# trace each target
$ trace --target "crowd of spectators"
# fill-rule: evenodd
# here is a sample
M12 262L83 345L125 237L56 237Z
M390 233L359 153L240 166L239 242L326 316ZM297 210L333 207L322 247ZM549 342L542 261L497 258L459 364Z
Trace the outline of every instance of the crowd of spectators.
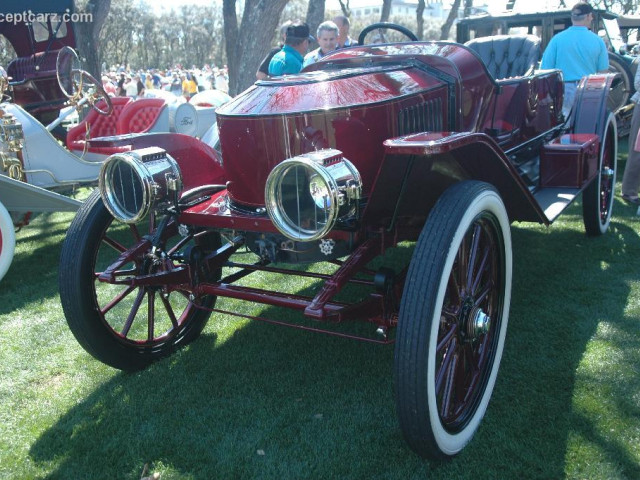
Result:
M128 96L134 98L143 97L148 90L165 90L177 96L182 96L187 100L200 91L214 89L228 94L228 70L226 64L222 67L207 65L201 68L194 67L187 69L179 65L169 69L145 69L135 70L123 65L114 66L107 70L103 64L102 84L107 94L114 96ZM265 78L270 74L275 75L286 73L295 73L305 66L316 61L323 56L336 49L357 44L349 35L349 19L339 15L331 21L323 22L317 32L318 48L308 53L309 45L317 40L310 34L307 24L294 24L289 21L282 25L280 32L282 43L271 51L265 58L256 74L258 80ZM306 43L295 52L287 52L287 31L289 31L289 43L296 41L295 36L302 31ZM280 56L284 57L284 53L290 53L286 60L280 58L280 71L273 70L269 73L269 66L275 55L277 61ZM289 66L292 56L295 61L293 67Z
M183 96L187 100L200 91L215 89L228 94L228 72L226 64L220 68L214 66L206 65L202 68L196 68L186 69L179 65L167 70L153 69L133 70L122 65L118 65L103 72L102 77L102 84L107 94L114 96L128 96L134 98L143 97L146 91L153 90L161 90L168 91L177 96Z

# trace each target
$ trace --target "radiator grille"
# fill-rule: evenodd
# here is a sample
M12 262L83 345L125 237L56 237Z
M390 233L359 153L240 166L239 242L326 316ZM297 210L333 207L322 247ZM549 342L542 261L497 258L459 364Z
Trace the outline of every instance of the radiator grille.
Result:
M442 103L441 99L437 98L426 102L408 107L399 111L398 116L398 135L404 135L429 131L443 131L443 122Z

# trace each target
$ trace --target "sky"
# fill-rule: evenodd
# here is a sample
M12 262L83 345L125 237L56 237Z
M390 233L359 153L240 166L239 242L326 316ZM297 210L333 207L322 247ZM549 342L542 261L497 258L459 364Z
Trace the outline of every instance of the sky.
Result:
M182 0L160 1L155 0L149 2L158 13L163 10L168 10L184 5L203 5L201 6L211 5L212 2L216 1L221 4L222 0ZM516 8L531 11L536 6L541 7L558 0L544 0L532 3L527 0L516 0ZM480 4L488 4L492 11L502 11L506 4L506 0L477 0L473 3ZM325 5L327 10L339 10L340 6L338 0L327 0ZM359 5L376 3L376 0L350 0L350 6L354 7ZM382 6L382 1L377 2ZM440 0L446 2L451 0Z
M170 2L164 1L155 1L151 2L153 8L163 8L168 9L182 5L200 5L205 6L211 4L213 0L171 0ZM338 0L326 0L326 9L338 9L340 8ZM360 4L369 4L376 1L374 0L350 0L350 6L356 6ZM382 4L382 0L378 3Z

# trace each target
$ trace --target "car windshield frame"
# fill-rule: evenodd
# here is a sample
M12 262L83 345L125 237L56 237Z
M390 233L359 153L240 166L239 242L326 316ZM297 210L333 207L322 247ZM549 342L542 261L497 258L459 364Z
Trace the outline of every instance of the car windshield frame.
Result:
M5 21L0 23L0 35L4 36L12 46L18 57L24 57L51 50L57 50L65 46L76 48L75 35L72 22L74 11L73 0L24 0L20 2L3 2L0 11Z
M553 36L571 25L571 17L570 10L561 10L550 12L524 13L516 12L497 15L483 15L465 18L460 20L457 25L456 42L465 43L471 39L494 34L511 34L510 29L522 27L526 29L528 34L532 34L541 38L541 47L543 52ZM596 33L602 30L608 38L604 41L609 43L608 48L614 49L613 43L617 44L617 39L612 43L610 38L611 32L607 29L603 28L604 20L610 20L617 21L618 15L605 10L594 9L594 21L591 28ZM615 51L619 53L619 46ZM618 35L621 39L618 27Z

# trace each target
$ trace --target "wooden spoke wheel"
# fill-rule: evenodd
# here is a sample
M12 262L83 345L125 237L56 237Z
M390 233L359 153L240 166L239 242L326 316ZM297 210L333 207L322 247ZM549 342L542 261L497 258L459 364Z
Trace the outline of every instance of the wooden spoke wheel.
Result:
M598 169L598 174L592 182L583 192L583 221L587 235L592 236L598 236L604 234L608 229L612 214L617 168L617 132L615 116L611 113L607 119L603 136L600 143L600 151Z
M140 369L198 337L210 316L210 309L215 305L215 297L209 296L194 299L187 290L179 285L147 286L131 286L121 280L171 271L182 266L176 259L190 246L198 245L204 253L218 249L221 239L216 232L194 238L192 234L181 238L176 225L168 225L161 240L161 248L153 251L150 247L136 256L132 261L115 271L114 278L121 283L99 281L99 275L125 251L139 242L143 236L155 232L155 220L152 215L148 222L130 225L114 222L97 190L82 206L71 225L62 249L59 280L61 301L70 328L81 345L97 359L116 368L127 370ZM221 275L220 271L212 273L206 280L215 280Z
M510 226L503 202L491 185L475 181L465 181L450 187L440 198L430 214L417 243L411 262L401 304L396 343L394 374L397 410L402 431L411 448L424 457L445 458L456 454L468 443L476 431L485 412L495 383L503 348L508 319L512 271Z

